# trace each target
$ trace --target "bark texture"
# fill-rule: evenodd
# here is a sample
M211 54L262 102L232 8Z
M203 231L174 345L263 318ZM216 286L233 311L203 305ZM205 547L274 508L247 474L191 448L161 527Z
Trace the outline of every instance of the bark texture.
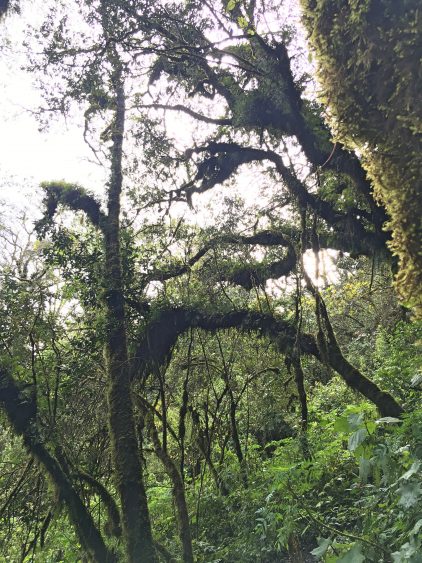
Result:
M114 469L116 484L120 499L122 512L122 530L128 563L152 562L156 560L152 537L146 494L136 432L131 391L127 345L120 244L120 201L122 189L122 156L125 115L125 98L121 64L116 58L113 62L116 68L112 79L115 92L116 111L112 126L111 175L108 187L108 213L105 230L105 251L104 300L107 324L106 356L109 385L108 393L109 419Z
M100 533L95 524L91 515L83 503L80 497L55 457L48 451L37 428L36 413L36 403L34 397L29 397L21 391L7 369L0 367L0 403L4 407L10 423L14 431L23 438L24 443L30 454L36 458L48 474L57 489L60 498L65 504L71 521L74 526L80 543L89 559L98 563L113 563L118 560L113 553L106 546Z

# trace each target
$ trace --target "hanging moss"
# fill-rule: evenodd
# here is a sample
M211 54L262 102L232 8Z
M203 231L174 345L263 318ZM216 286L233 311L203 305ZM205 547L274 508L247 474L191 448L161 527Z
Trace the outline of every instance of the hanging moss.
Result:
M392 230L391 250L399 257L399 270L396 280L396 286L405 303L421 317L422 311L422 106L419 99L422 88L422 14L419 0L302 0L304 18L319 65L319 77L324 91L323 100L330 112L332 124L339 139L350 148L358 148L363 156L363 163L373 184L375 195L385 206L391 218L386 227Z

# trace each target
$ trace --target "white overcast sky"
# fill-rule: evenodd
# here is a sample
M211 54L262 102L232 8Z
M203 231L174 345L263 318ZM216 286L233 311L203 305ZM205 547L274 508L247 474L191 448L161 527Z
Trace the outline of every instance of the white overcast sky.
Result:
M67 125L61 120L52 124L48 133L39 131L37 120L31 111L35 111L41 101L31 75L20 69L27 62L22 44L27 21L41 20L40 2L24 2L21 16L8 16L1 24L0 37L0 114L0 199L19 203L28 202L34 194L33 186L43 181L64 179L71 182L78 182L92 188L99 182L102 176L98 167L88 161L91 157L90 151L83 141L81 129L71 123ZM9 41L11 46L4 47Z

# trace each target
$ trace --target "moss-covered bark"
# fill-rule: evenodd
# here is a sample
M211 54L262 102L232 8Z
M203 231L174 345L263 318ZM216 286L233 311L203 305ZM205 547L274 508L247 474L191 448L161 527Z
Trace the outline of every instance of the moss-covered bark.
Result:
M420 102L422 79L420 60L422 49L422 29L419 0L373 0L356 1L332 0L302 0L304 20L310 35L310 42L316 53L319 67L319 77L324 91L323 98L331 114L333 126L339 138L350 148L358 148L363 155L363 163L373 183L375 194L385 206L391 218L388 225L392 232L391 249L398 255L400 264L396 285L405 302L412 307L418 315L422 315L422 106Z
M131 368L132 377L144 377L158 365L165 365L170 361L172 348L176 344L177 338L189 328L199 328L210 331L216 331L220 329L235 328L244 331L253 331L266 336L273 341L281 353L292 352L297 339L296 328L292 322L285 321L270 314L263 314L246 310L241 310L224 314L208 314L198 310L178 308L163 311L149 325L146 332L140 340ZM403 409L389 393L383 391L356 368L351 365L343 355L336 339L327 314L325 321L328 333L327 352L327 358L322 358L316 339L313 335L301 333L299 342L301 353L307 355L311 355L322 361L328 361L329 365L339 374L350 387L359 392L375 404L383 416L401 416Z
M113 60L115 67L113 78L116 107L112 138L111 161L111 175L108 187L108 214L104 230L105 242L104 303L107 323L106 350L107 370L109 383L108 396L110 431L115 480L121 503L123 537L128 563L151 562L156 560L152 539L150 522L134 419L129 370L124 303L120 243L120 201L123 177L122 172L122 153L125 113L125 97L121 66L116 56Z
M4 409L14 431L23 438L24 443L30 454L36 458L49 476L57 489L60 498L66 506L68 513L82 547L90 560L99 563L114 563L117 559L112 551L108 549L91 515L83 503L80 497L55 457L49 452L37 428L35 398L26 396L20 389L6 368L0 366L0 403Z

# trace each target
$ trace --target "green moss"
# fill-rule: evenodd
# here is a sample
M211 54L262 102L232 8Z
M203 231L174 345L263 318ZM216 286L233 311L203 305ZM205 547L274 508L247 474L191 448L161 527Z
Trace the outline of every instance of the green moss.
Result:
M396 286L405 303L414 308L417 315L422 315L422 125L422 106L419 102L422 83L420 64L422 53L422 32L420 6L418 0L355 0L347 2L340 0L302 0L304 18L319 65L319 78L324 91L322 96L330 111L332 124L339 139L350 148L358 148L363 156L364 165L373 184L375 195L385 206L391 218L387 226L392 232L391 250L399 257L399 272L396 279Z

